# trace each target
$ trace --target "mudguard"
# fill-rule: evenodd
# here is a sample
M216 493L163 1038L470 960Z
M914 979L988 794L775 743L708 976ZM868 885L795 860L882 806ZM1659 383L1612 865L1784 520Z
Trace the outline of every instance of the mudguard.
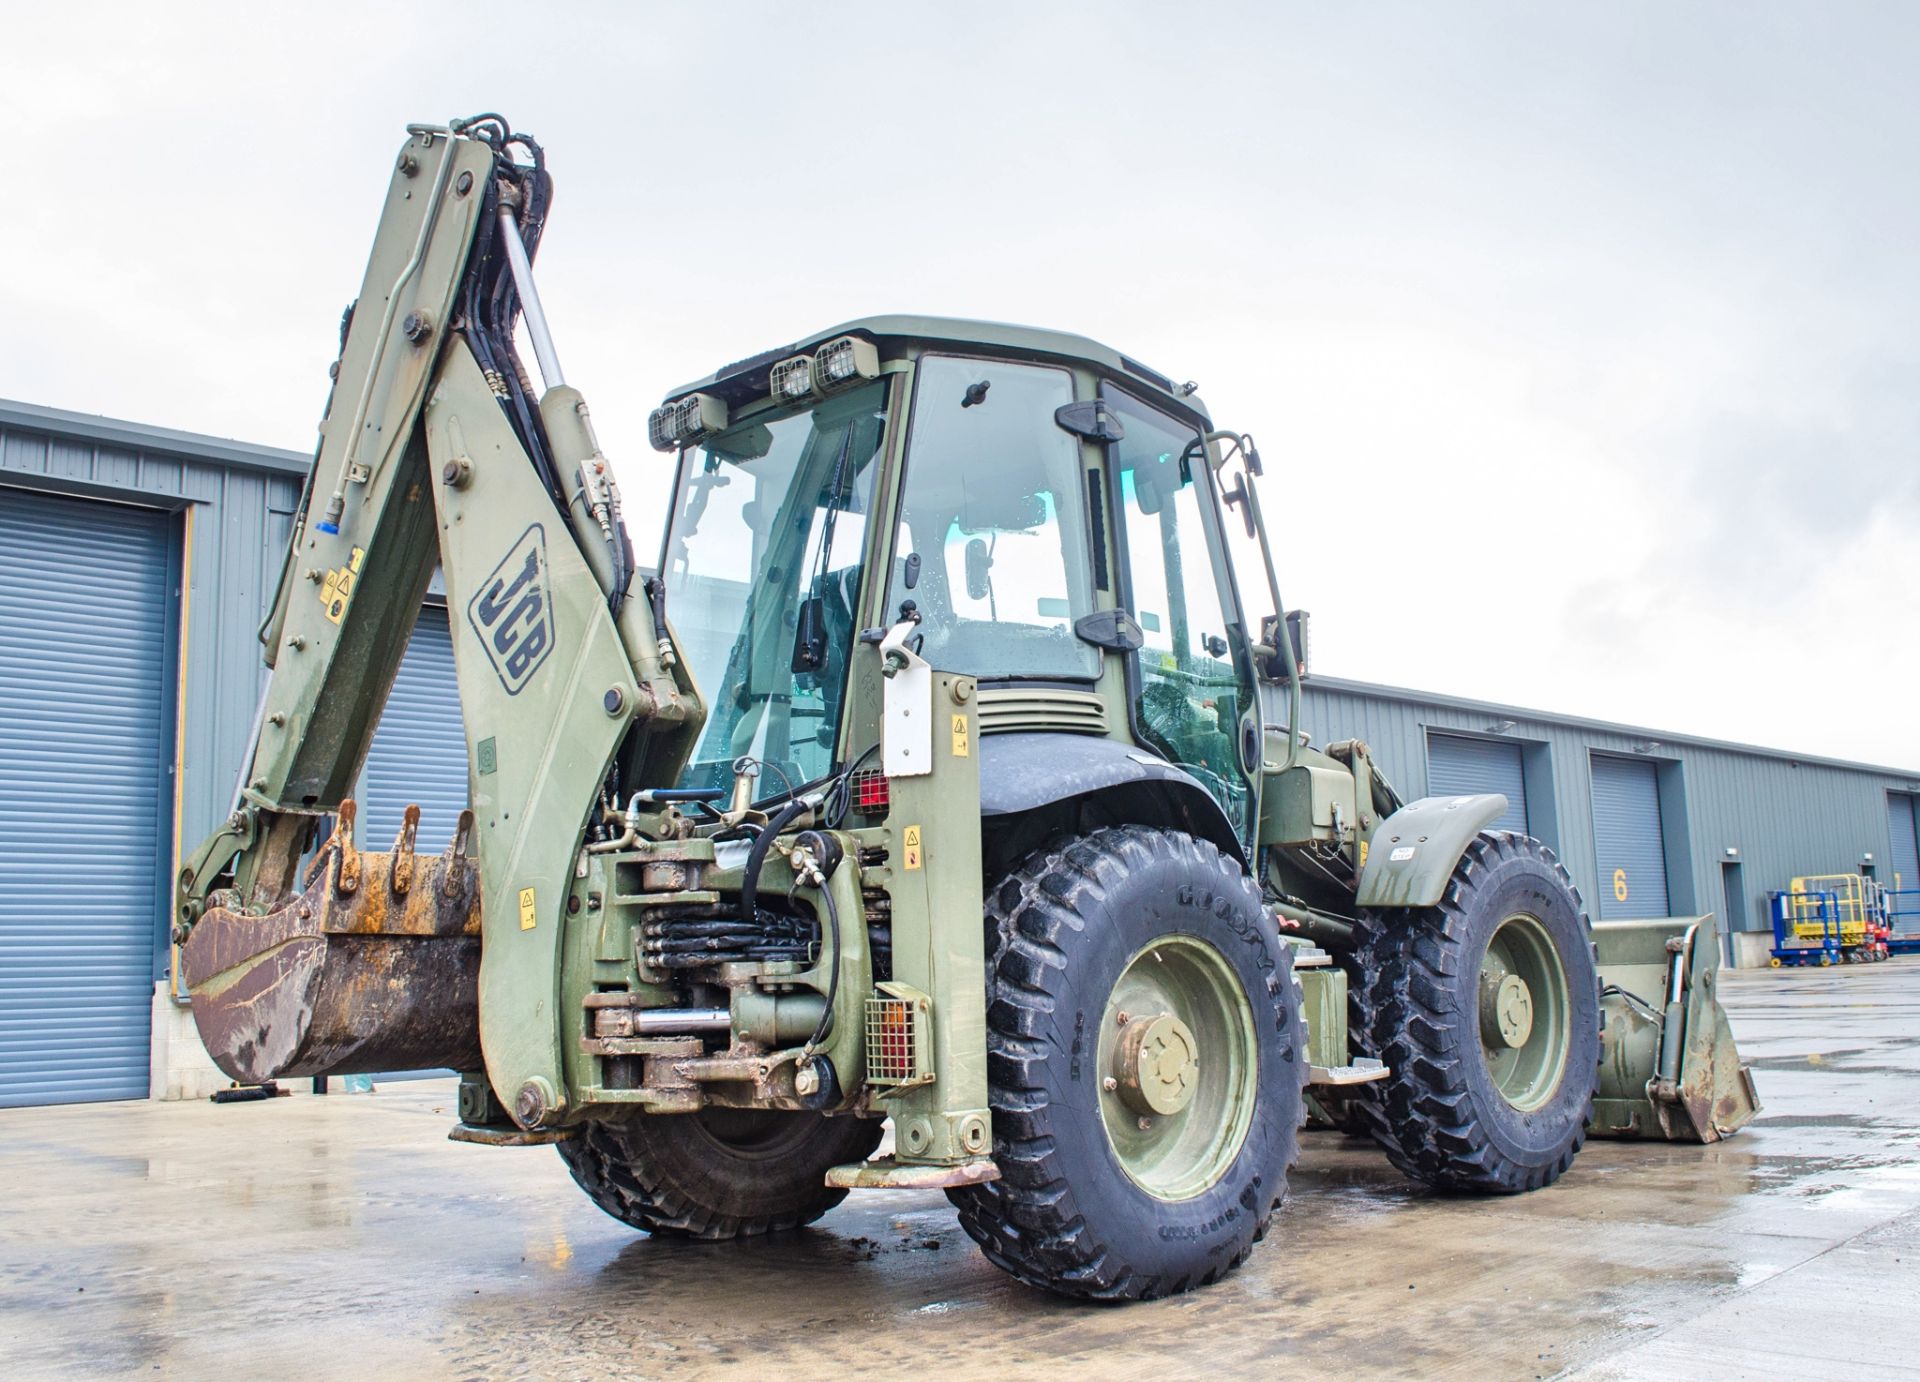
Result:
M1498 794L1422 798L1405 806L1381 822L1371 837L1357 891L1356 904L1363 907L1425 907L1437 904L1458 861L1477 834L1509 808L1507 798Z
M1222 808L1196 777L1147 750L1111 740L1070 733L1037 731L983 736L980 747L980 793L982 818L1017 814L1051 804L1110 791L1147 791L1168 805L1192 833L1211 841L1244 865L1245 853L1234 827Z

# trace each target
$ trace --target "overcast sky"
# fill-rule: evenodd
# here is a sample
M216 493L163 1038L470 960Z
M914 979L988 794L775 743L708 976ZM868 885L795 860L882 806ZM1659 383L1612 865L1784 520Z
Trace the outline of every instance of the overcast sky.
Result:
M0 0L0 124L11 156L0 238L0 396L310 450L341 309L355 293L403 125L496 108L546 143L559 190L538 273L567 374L590 398L650 562L669 469L645 444L645 415L665 390L724 363L860 314L917 310L1084 332L1201 388L1217 420L1258 436L1287 602L1313 610L1317 671L1920 769L1920 379L1920 6L1910 4L685 6L61 6Z

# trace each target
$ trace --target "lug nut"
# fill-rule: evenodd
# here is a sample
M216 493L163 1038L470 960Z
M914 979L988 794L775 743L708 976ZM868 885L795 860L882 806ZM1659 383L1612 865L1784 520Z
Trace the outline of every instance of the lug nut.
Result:
M1103 1078L1102 1085L1103 1090L1109 1093L1115 1092L1118 1087L1118 1082L1115 1077L1110 1076Z

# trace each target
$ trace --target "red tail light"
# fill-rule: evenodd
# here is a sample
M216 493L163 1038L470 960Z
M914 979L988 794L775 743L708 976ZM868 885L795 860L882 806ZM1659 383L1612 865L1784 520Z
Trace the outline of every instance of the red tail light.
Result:
M855 773L852 778L854 808L864 812L884 812L890 804L890 786L888 778L881 771L869 769Z

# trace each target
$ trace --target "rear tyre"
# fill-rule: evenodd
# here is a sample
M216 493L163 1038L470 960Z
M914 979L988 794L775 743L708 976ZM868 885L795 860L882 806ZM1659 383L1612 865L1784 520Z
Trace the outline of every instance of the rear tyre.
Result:
M818 1218L846 1198L846 1190L826 1188L823 1178L829 1167L867 1159L878 1145L883 1129L880 1121L809 1113L711 1108L692 1114L639 1115L624 1121L591 1123L580 1137L556 1145L576 1182L607 1214L648 1233L715 1241L743 1238L799 1227Z
M1254 882L1214 846L1182 834L1128 826L1058 840L1032 855L989 893L989 1080L1000 1181L950 1192L963 1226L993 1262L1027 1284L1074 1297L1154 1299L1213 1282L1244 1260L1283 1198L1303 1116L1306 1037L1289 958Z
M1389 1078L1362 1087L1354 1105L1393 1164L1414 1179L1451 1191L1514 1193L1548 1186L1566 1170L1583 1144L1598 1079L1601 1024L1597 972L1590 928L1571 880L1548 846L1523 834L1485 832L1476 837L1456 867L1438 906L1360 913L1350 999L1351 1031L1363 1053L1386 1061Z

